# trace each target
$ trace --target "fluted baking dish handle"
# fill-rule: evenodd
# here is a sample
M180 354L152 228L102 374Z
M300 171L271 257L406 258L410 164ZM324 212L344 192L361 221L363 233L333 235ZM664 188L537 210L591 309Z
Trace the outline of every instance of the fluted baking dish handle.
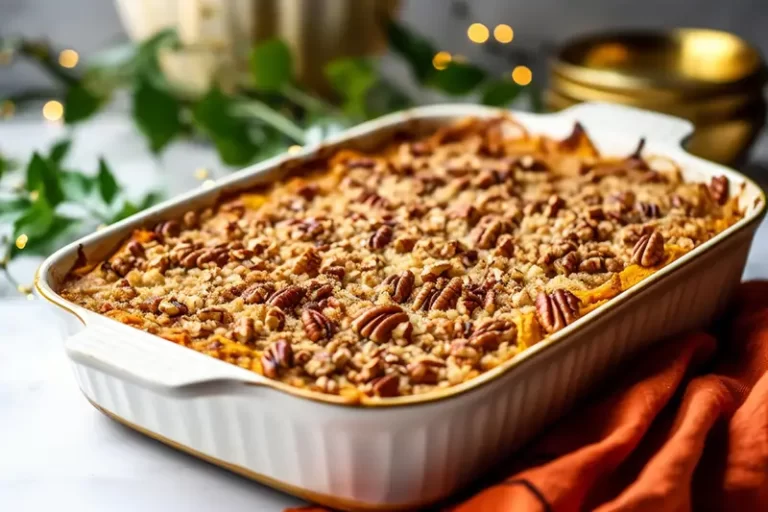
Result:
M200 396L201 394L216 393L244 384L265 384L266 378L261 375L207 356L171 342L109 320L95 318L82 330L66 340L65 346L68 356L75 362L143 387L174 395Z
M687 120L664 114L642 110L622 105L595 102L577 104L560 112L555 116L580 122L588 128L596 128L615 127L624 135L633 135L639 138L682 144L694 132L694 125Z

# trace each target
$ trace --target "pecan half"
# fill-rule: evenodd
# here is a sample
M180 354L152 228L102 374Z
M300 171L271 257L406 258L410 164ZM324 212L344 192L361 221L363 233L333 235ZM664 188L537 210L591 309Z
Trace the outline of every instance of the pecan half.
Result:
M499 236L509 231L511 227L508 222L495 216L485 216L476 227L473 231L473 239L479 249L489 249L494 247Z
M382 249L389 244L393 237L393 231L391 227L387 225L382 225L384 226L379 227L376 231L371 237L368 244L372 249Z
M632 261L643 267L651 267L661 263L664 257L664 237L659 233L655 231L650 234L643 235L637 242L634 247L632 253Z
M141 243L135 240L131 240L127 245L127 250L136 258L142 259L145 258L145 252L143 247Z
M568 253L564 256L554 262L554 266L556 270L559 274L567 275L571 273L576 271L579 267L580 263L580 257L578 252L574 251Z
M410 381L416 384L436 384L439 379L439 369L445 367L445 362L432 359L424 358L408 365L407 369Z
M453 277L450 281L435 297L430 307L431 310L440 310L444 311L454 308L461 294L463 285L461 278L457 277Z
M602 258L598 256L594 256L585 259L581 262L578 269L582 272L593 274L602 272L605 270L604 266L604 262Z
M365 191L359 196L358 201L367 206L375 207L385 209L389 209L389 201L381 196L374 192L369 191Z
M274 290L274 285L271 283L255 283L242 292L241 297L246 304L260 304L266 302Z
M163 313L169 316L169 317L173 317L187 314L188 310L187 306L173 298L169 298L161 301L158 306L158 310Z
M314 309L305 309L303 312L301 317L304 328L307 335L314 343L324 339L328 340L333 336L334 328L334 324L324 315L321 312Z
M322 257L315 248L309 248L298 258L293 267L294 274L298 275L305 274L316 275L322 264Z
M267 312L265 318L265 324L270 331L274 332L278 331L282 329L285 323L286 317L285 313L279 308L275 307L271 307Z
M383 281L383 285L389 290L389 295L395 302L402 303L406 302L410 297L415 279L414 275L411 271L407 270L399 274L389 276Z
M565 202L562 198L557 195L551 195L548 199L545 207L544 214L548 217L552 218L556 217L559 211L565 206Z
M725 176L724 175L713 177L709 186L709 190L710 194L717 204L722 205L727 202L729 195L729 179Z
M193 229L199 226L199 217L196 211L192 210L186 212L183 216L183 223L185 228L189 229Z
M261 360L262 369L265 376L274 379L278 378L281 370L290 369L294 363L293 351L291 345L285 340L278 340L267 348L262 355Z
M171 238L176 237L180 234L181 230L181 226L179 222L175 220L168 220L157 224L154 229L155 234L162 240L166 238Z
M230 313L223 308L215 307L207 307L198 311L196 315L199 320L203 321L212 320L218 323L226 323L231 321L232 317Z
M389 340L394 329L402 323L410 322L408 316L399 306L391 305L377 305L366 310L353 321L352 326L353 330L362 336L370 339L378 343L382 343Z
M550 334L555 332L574 322L578 318L579 312L579 299L568 290L559 289L549 295L543 291L538 294L535 305L536 309L536 313L540 324Z
M479 327L473 332L468 341L470 346L486 350L492 350L497 348L499 344L506 341L511 343L515 341L517 337L517 330L516 326L513 322L499 319L500 320L492 320L485 323Z
M480 219L481 215L479 211L475 206L466 204L459 204L452 208L448 213L448 217L452 219L461 219L466 221L470 226L474 226Z
M394 247L398 253L406 253L411 251L414 247L417 241L417 239L413 237L409 237L400 237L395 240Z
M139 304L139 309L142 311L153 313L155 314L160 313L159 307L164 298L160 297L150 297Z
M657 204L650 202L638 202L636 206L637 211L642 215L644 219L650 219L657 218L661 217L661 212L660 208Z
M267 304L277 307L284 310L292 308L299 304L299 303L303 298L305 293L304 289L294 285L290 285L276 292L268 299Z
M373 393L378 396L383 398L388 397L394 397L399 395L399 378L393 374L388 374L373 380L371 384Z
M335 278L340 281L343 281L344 277L346 274L346 270L344 266L333 265L335 266L330 266L323 269L321 271L322 274L329 275Z
M412 306L414 310L420 310L427 311L432 307L439 292L439 290L434 282L426 282L415 296Z
M247 343L251 341L255 338L255 328L253 319L248 317L241 317L237 319L233 328L233 333L236 340L242 343Z

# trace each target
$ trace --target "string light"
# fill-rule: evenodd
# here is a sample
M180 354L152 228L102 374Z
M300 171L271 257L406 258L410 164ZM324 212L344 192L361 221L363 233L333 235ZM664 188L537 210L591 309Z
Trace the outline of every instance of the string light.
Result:
M195 170L194 174L195 178L201 181L206 179L209 177L209 173L208 169L204 168L199 168Z
M16 247L20 250L23 250L26 246L28 242L28 237L26 234L22 234L17 237L17 238L15 242Z
M528 67L520 65L514 68L512 72L512 78L515 83L522 86L528 85L532 80L532 71Z
M64 108L61 102L55 100L51 100L46 103L43 107L42 111L44 118L50 121L59 121L62 117L64 113Z
M79 60L79 54L75 50L69 49L65 49L60 52L58 61L61 66L65 68L74 68L77 64Z
M203 181L202 185L201 185L203 189L208 189L214 186L215 185L215 181L210 179L206 179L208 180Z
M287 150L288 153L291 154L295 154L301 151L302 149L303 148L299 145L291 145Z
M481 44L486 42L489 38L489 30L484 24L480 23L473 23L468 27L467 31L467 35L470 40L475 43Z
M438 70L442 70L446 68L450 62L451 62L452 58L451 54L445 51L441 51L436 53L432 61L433 67Z
M7 118L12 117L15 113L16 108L14 103L10 100L4 100L0 106L0 117Z
M514 37L514 31L509 25L505 24L498 24L494 29L493 33L494 37L498 42L503 43L508 43L512 41Z

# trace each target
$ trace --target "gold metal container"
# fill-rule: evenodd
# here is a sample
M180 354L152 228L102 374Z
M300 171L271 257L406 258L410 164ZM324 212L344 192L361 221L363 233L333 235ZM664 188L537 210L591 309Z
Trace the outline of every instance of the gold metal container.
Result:
M567 42L554 56L545 103L549 110L559 110L583 101L601 101L624 104L684 117L694 123L696 131L686 146L691 152L708 159L729 165L740 165L765 122L766 104L764 89L768 75L764 61L756 49L733 34L709 29L678 29L664 32L644 31L629 31L591 35Z

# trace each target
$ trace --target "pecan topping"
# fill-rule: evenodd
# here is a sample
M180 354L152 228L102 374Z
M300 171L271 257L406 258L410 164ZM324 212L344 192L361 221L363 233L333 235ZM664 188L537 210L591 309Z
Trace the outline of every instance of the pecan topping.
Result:
M199 227L199 217L196 211L189 211L184 214L183 219L183 223L185 228L189 229L193 229Z
M169 220L167 221L161 222L156 225L154 231L156 235L162 240L166 238L173 238L179 236L181 230L181 226L179 222L175 220Z
M158 306L159 311L171 317L173 317L187 314L188 310L187 306L180 302L175 299L171 298L172 299L162 300Z
M255 328L253 319L248 317L240 317L236 322L233 328L233 334L236 340L242 343L247 343L251 341L255 338Z
M393 374L389 374L372 380L372 390L374 394L382 398L399 396L399 378Z
M264 375L270 378L274 379L278 378L281 370L290 369L294 363L293 351L290 343L284 340L278 340L266 349L261 358L261 363Z
M148 263L148 268L157 269L161 274L166 272L170 266L170 261L167 255L159 255L151 259Z
M580 263L580 257L578 253L574 251L568 253L564 256L554 262L554 266L556 270L559 274L567 275L571 273L576 271L579 267Z
M648 235L642 235L635 245L632 252L632 261L643 267L651 267L661 263L664 258L664 240L662 235L655 231Z
M370 339L378 343L382 343L389 340L394 329L400 324L409 322L408 316L399 306L391 305L382 305L380 306L374 306L366 310L352 322L352 326L353 330L362 336Z
M724 175L713 177L709 186L709 190L710 194L716 203L723 206L727 201L729 196L729 179L725 176Z
M394 247L398 253L406 253L411 251L414 247L418 239L411 237L400 237L395 240Z
M269 297L274 290L274 285L271 283L255 283L241 293L241 297L246 304L260 304L266 302Z
M346 276L346 271L345 267L341 266L330 266L321 270L321 273L332 276L338 280L343 281L345 274Z
M410 297L415 279L415 277L411 271L407 270L397 275L392 275L388 277L383 281L383 285L388 289L390 297L396 302L403 303L407 301Z
M661 217L661 212L659 207L657 204L649 202L637 202L637 209L645 219L650 219L657 218Z
M410 381L416 384L436 384L439 379L439 371L446 366L444 361L424 358L408 365L407 369L409 375Z
M146 312L150 312L156 314L160 313L159 307L164 298L161 297L150 297L142 302L139 306L139 309Z
M290 285L276 292L268 299L267 304L277 307L284 310L292 308L300 303L305 293L304 289L294 285Z
M373 249L382 249L387 246L392 239L393 235L393 231L391 227L387 225L383 225L377 229L377 231L373 234L369 240L369 246Z
M556 195L552 195L548 198L544 214L548 217L552 218L557 216L558 212L565 206L565 201L560 197Z
M536 314L542 327L550 334L555 332L574 322L578 318L579 310L579 299L568 290L559 289L549 295L543 291L539 293L536 299Z
M476 244L479 249L489 249L494 247L500 235L509 231L511 227L507 222L500 218L493 216L485 216L473 231L473 238Z
M461 278L455 277L448 284L440 293L435 296L430 308L432 310L440 310L444 311L454 308L459 297L460 297L463 285Z
M492 350L498 347L501 342L515 342L517 335L517 329L514 323L506 320L492 320L485 323L473 332L468 341L470 346L486 350Z
M596 256L584 259L579 266L579 271L592 274L596 273L604 272L604 263L602 258Z
M212 320L218 323L223 323L230 322L232 318L231 314L222 308L216 307L208 307L203 309L202 309L197 312L197 318L202 321Z
M358 199L359 202L367 206L375 207L385 209L389 209L389 201L381 196L374 192L368 191L364 191Z
M145 258L145 252L143 247L141 243L135 240L133 240L127 244L127 248L130 253L136 258L142 259Z
M316 275L322 264L322 258L315 248L308 248L297 260L293 267L294 274L298 275L305 274Z
M334 326L332 322L324 315L320 312L314 309L305 309L303 312L301 317L304 328L307 335L314 343L324 339L328 340L333 336Z
M422 310L426 311L430 309L434 303L439 291L434 282L426 282L421 288L415 297L412 306L414 310Z
M275 307L271 307L267 312L265 318L265 324L270 331L274 332L282 330L283 326L284 326L286 317L284 312L279 308Z
M323 284L311 291L310 299L315 302L317 302L327 298L333 295L334 290L332 285L328 284Z
M474 205L459 204L448 212L448 217L455 219L464 219L471 226L475 225L479 220L481 215L478 209Z

